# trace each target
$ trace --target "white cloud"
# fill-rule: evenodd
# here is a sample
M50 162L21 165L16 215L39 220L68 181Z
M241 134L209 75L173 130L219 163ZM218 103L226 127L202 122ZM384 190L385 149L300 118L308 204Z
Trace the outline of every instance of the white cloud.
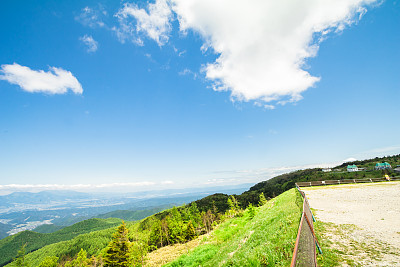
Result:
M65 94L69 89L76 94L82 94L83 90L81 85L72 73L61 68L54 67L50 67L48 72L41 70L37 71L15 63L8 65L1 65L0 72L0 79L8 81L10 83L18 85L24 90L32 93L35 92L39 92L53 94Z
M107 13L100 5L99 9L97 9L86 7L82 9L80 14L74 18L76 20L82 24L91 28L102 27L106 26L105 25L101 18L102 17L107 15Z
M352 157L351 157L349 158L348 158L342 161L344 163L357 161L357 159Z
M157 184L153 182L144 181L146 182L123 183L115 183L105 184L91 185L91 187L98 188L102 188L119 187L134 187L151 186Z
M301 93L313 86L321 79L305 70L306 59L316 56L319 48L319 44L329 32L342 30L356 21L366 12L364 6L377 0L307 0L303 1L283 0L278 1L256 0L251 1L237 0L172 0L174 13L176 12L182 31L192 30L200 34L205 40L204 48L211 48L219 55L215 62L204 66L206 77L211 80L216 91L231 90L232 97L241 101L258 100L265 102L275 102L282 105L288 102L294 102L301 99Z
M379 0L306 0L302 1L284 0L277 1L271 0L254 0L250 1L238 0L156 0L148 5L148 11L139 8L134 4L125 4L116 15L120 22L120 27L114 29L122 42L128 39L133 41L140 45L144 45L140 32L155 40L160 46L167 43L171 29L171 22L175 17L171 11L175 12L181 31L185 33L190 30L200 34L204 40L202 51L211 49L218 55L216 61L202 67L203 71L212 84L215 91L231 91L232 100L264 102L268 105L260 105L272 110L276 104L280 105L301 100L303 92L316 84L321 79L308 72L306 63L307 59L315 57L319 49L319 44L326 39L329 33L337 33L359 20L368 10L364 7Z
M140 34L144 34L158 43L159 47L163 45L168 41L171 28L170 20L172 19L172 12L167 0L156 0L156 3L148 5L148 11L141 9L135 4L126 3L122 9L120 9L116 16L118 18L120 25L118 28L114 28L121 42L125 42L127 40L131 40L139 45L143 45L143 41Z
M97 51L98 47L98 42L94 40L92 36L85 35L79 38L79 40L83 42L87 47L87 52L89 53Z

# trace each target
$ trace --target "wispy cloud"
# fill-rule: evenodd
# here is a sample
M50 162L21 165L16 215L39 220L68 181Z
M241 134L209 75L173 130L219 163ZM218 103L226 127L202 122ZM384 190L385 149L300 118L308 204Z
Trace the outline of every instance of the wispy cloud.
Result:
M180 51L179 49L174 46L173 45L173 49L176 54L180 57L182 57L186 52L186 50L184 50Z
M78 39L83 42L87 47L87 52L90 53L96 52L98 48L98 42L94 40L92 36L86 35L83 36Z
M274 130L275 129L272 129L268 130L268 133L274 135L278 134L278 131Z
M29 191L52 190L83 190L83 191L87 190L104 189L123 188L127 190L129 189L146 187L158 185L170 185L175 183L172 181L153 182L151 181L143 181L141 182L129 182L94 184L10 184L0 185L0 191Z
M400 153L400 145L391 145L393 146L388 146L376 148L361 152L356 154L357 157L362 158L366 158L380 156L386 156Z
M275 109L275 106L270 104L266 104L265 102L261 102L257 100L257 101L254 102L254 105L258 107L261 107L268 110L272 110Z
M205 185L220 184L232 184L251 183L255 183L267 180L274 177L282 174L304 169L313 168L322 168L333 167L341 164L344 162L332 162L330 163L309 164L293 166L277 167L255 169L241 170L237 170L219 171L209 174L209 178L204 182Z
M81 85L72 73L61 68L54 67L50 67L48 72L41 70L36 71L24 66L15 63L8 65L1 65L0 74L0 79L7 81L12 84L18 85L24 90L31 93L38 92L52 94L63 94L70 90L76 94L82 94L83 90Z
M380 153L395 152L399 152L400 150L400 146L398 145L396 146L391 146L378 148L374 149L364 152L365 153L369 153L373 154Z
M157 42L160 47L168 41L171 28L170 20L172 19L172 13L168 0L156 0L156 3L148 5L148 11L140 8L135 4L127 3L119 11L116 15L120 23L119 27L115 27L114 29L121 42L125 42L126 40L130 40L140 45L143 45L143 41L142 37L143 35Z
M75 17L75 20L81 23L82 25L87 26L91 28L101 27L105 27L105 23L103 22L102 17L107 16L107 12L100 6L99 8L91 8L87 6L86 7L82 9L80 14L79 15Z
M178 75L182 76L186 75L190 75L193 76L193 79L197 79L198 78L198 74L187 68L185 68L185 69L179 72Z

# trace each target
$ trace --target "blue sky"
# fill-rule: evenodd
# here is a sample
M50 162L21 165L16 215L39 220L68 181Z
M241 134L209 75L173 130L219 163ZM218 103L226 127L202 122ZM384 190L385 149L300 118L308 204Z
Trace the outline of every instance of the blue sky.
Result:
M105 1L27 1L4 0L0 7L0 189L61 188L84 189L94 185L121 187L136 190L155 188L255 183L280 173L302 167L339 163L348 158L360 159L400 153L399 131L400 65L400 3L396 1L377 2L372 0L308 1L299 6L293 1L232 1L166 0L129 2Z

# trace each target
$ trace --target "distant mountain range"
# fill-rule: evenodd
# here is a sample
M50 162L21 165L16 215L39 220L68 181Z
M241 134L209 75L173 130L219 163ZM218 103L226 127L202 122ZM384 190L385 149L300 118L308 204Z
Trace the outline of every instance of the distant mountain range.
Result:
M231 194L243 192L249 188L252 184L243 184L234 186L222 187L196 188L162 190L120 194L112 193L86 193L62 190L54 190L42 191L37 193L25 192L16 192L6 195L0 196L0 238L26 230L32 230L40 226L43 231L47 232L56 230L83 220L98 216L102 218L117 217L121 217L127 220L133 220L140 219L160 210L177 205L181 205L217 192L222 192ZM119 211L120 216L115 216L114 211ZM131 212L136 210L136 214Z
M45 190L47 191L42 191L38 193L22 192L14 192L8 195L0 196L0 201L1 205L9 204L9 205L17 203L30 204L47 204L57 202L75 201L81 199L88 199L90 195L89 194L80 192L63 190Z

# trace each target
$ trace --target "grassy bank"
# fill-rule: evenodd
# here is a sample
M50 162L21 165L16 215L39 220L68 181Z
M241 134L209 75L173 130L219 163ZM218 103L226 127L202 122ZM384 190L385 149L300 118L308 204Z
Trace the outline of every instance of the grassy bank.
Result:
M203 238L199 246L165 266L273 266L286 266L290 265L293 250L301 215L300 204L303 202L294 189L292 189L271 200L264 206L256 208L256 215L252 218L247 209L243 216L227 220L209 235Z

